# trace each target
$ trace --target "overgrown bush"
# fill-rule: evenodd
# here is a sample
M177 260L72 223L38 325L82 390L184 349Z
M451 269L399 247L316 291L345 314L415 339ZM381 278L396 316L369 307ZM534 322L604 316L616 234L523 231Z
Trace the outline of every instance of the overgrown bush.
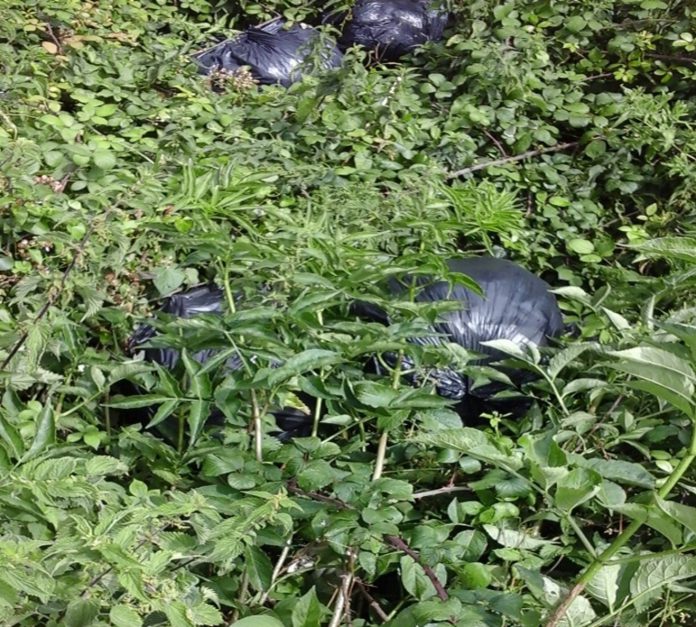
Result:
M323 11L349 2L269 2L9 0L0 23L0 374L4 388L0 411L0 622L9 625L220 625L257 614L294 627L321 625L688 625L696 618L692 587L696 578L694 493L696 350L696 169L695 13L689 2L650 0L454 2L447 37L392 65L371 65L365 51L350 50L341 69L309 77L288 89L226 79L217 94L188 57L233 30L277 16L318 24ZM381 376L366 374L365 363L378 351L406 352L420 370L455 363L479 382L495 375L452 347L421 347L408 342L436 313L432 306L396 306L390 328L359 322L348 311L352 299L380 300L379 283L398 271L439 270L451 254L508 255L555 285L566 319L580 331L543 355L502 346L513 362L539 375L519 393L536 401L523 419L465 409L461 417L429 387L407 387L397 371ZM158 341L186 349L173 373L126 354L123 346L134 326L157 308L159 298L207 280L224 287L229 311L224 316L160 321ZM301 394L320 400L309 411L313 435L282 444L272 437L274 407L302 404ZM233 351L242 355L246 367L232 376L223 365ZM201 347L220 350L204 367L190 357ZM205 427L213 409L224 415L224 427Z

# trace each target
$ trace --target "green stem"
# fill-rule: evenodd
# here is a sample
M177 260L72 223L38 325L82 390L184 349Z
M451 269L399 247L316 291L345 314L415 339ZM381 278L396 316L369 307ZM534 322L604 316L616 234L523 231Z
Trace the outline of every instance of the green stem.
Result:
M318 397L315 409L313 418L312 437L317 437L322 406L322 399Z
M386 455L386 451L388 440L388 429L385 429L382 433L379 441L376 460L372 480L375 481L379 479L383 473L384 463ZM396 365L392 374L392 388L395 390L399 388L400 381L401 367L403 356L403 351L400 351L398 357Z
M614 541L597 557L593 561L577 580L575 584L554 612L546 623L546 627L556 627L564 616L575 598L581 594L587 585L601 568L620 551L643 525L644 520L634 519ZM658 491L657 496L661 499L665 499L696 458L696 424L692 424L692 432L690 445L685 455ZM654 501L647 507L654 507Z

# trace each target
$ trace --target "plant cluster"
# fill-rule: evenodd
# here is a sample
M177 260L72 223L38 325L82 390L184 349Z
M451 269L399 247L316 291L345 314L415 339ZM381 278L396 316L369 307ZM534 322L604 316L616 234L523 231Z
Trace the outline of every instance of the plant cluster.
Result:
M696 435L696 126L696 17L687 0L528 0L449 2L453 18L444 38L393 64L371 65L364 50L348 51L342 68L306 77L290 88L259 87L244 77L199 77L189 57L222 34L281 15L290 21L309 20L348 2L159 0L8 0L0 27L0 593L0 623L10 625L174 625L354 625L569 626L694 624ZM387 302L379 286L397 272L443 273L446 257L476 254L508 256L551 282L576 335L541 353L498 344L515 366L535 372L536 380L513 392L535 402L523 418L463 409L460 415L427 385L406 385L401 360L380 375L365 372L375 353L402 354L420 372L454 363L479 384L501 376L453 345L421 346L410 343L438 313L433 305ZM204 282L216 282L226 293L227 314L183 320L159 317L156 344L179 347L183 357L173 372L128 355L124 347L133 328L156 310L162 297ZM289 404L311 413L312 435L281 444L274 436L273 410ZM361 297L386 306L394 322L388 327L356 320L348 305ZM231 374L223 366L231 354L240 354L245 367ZM217 352L204 366L192 357L201 348ZM319 400L315 408L304 407L302 394ZM208 424L212 412L223 415L222 425Z

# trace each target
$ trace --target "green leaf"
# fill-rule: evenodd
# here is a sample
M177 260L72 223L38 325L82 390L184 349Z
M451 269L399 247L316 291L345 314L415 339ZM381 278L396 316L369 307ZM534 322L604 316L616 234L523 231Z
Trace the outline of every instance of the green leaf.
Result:
M258 615L254 616L250 616L231 623L230 627L284 627L284 625L274 617L265 615ZM295 627L295 623L292 624Z
M639 250L645 257L661 257L676 260L682 260L692 264L696 264L696 238L692 237L664 237L650 240L637 244L633 244L632 248Z
M78 599L70 602L67 608L64 620L67 627L87 627L92 624L97 615L99 609L99 605L95 600Z
M388 385L371 381L364 381L356 384L354 389L356 396L360 402L370 407L376 408L385 407L389 407L390 403L397 398L399 392Z
M224 619L222 613L215 607L206 603L202 603L189 608L187 614L193 624L197 626L216 626L224 623Z
M125 397L121 398L115 397L106 405L109 407L123 409L132 409L146 407L154 404L165 403L173 401L178 403L180 399L173 399L170 397L158 394L144 394L133 397Z
M683 534L680 526L676 525L668 514L654 507L635 503L626 503L626 504L614 507L614 511L638 520L654 529L666 537L674 547L678 546L682 541Z
M547 374L552 380L556 379L563 369L572 363L581 355L588 350L597 347L592 343L571 345L559 352L551 359L547 368Z
M310 590L299 599L293 609L291 617L293 627L321 627L322 607L316 594L314 585Z
M273 370L267 379L268 385L275 386L284 381L292 377L303 373L309 370L316 370L326 366L338 363L343 360L341 356L338 352L323 349L313 348L304 351L288 359L283 365L278 368Z
M501 528L488 524L484 524L483 527L486 532L491 538L503 546L509 548L534 550L554 543L552 541L535 538L525 532L512 529Z
M92 158L94 162L97 167L103 170L109 170L116 166L116 159L114 155L111 151L100 149L102 150L97 150L93 153Z
M571 461L581 467L594 471L603 478L625 484L651 489L655 487L655 479L652 474L642 466L636 463L620 460L607 460L598 458L586 459L578 455L571 455Z
M696 535L696 507L670 501L663 500L657 496L655 496L656 502L662 511L669 515L673 519L688 529Z
M505 468L516 470L522 467L523 463L518 454L506 453L498 449L484 432L470 427L463 427L459 429L446 429L437 432L421 434L414 439L424 444L460 451L476 459L487 461Z
M141 627L142 623L142 620L137 612L129 606L122 604L112 606L109 615L111 622L115 627Z
M466 587L467 589L486 588L491 582L493 578L489 568L484 564L477 562L471 562L466 564L461 568L460 575L462 582Z
M631 600L638 612L642 612L649 608L659 597L664 588L677 582L696 578L696 558L678 554L642 560L630 583Z
M153 282L159 293L163 296L167 296L180 287L186 278L185 272L176 267L163 267L155 270L154 275Z
M35 457L51 444L55 443L55 429L54 414L50 399L47 399L38 417L34 439L30 448L22 457L21 461L25 462Z
M611 611L613 612L619 590L619 584L622 568L621 564L610 564L601 567L587 584L586 588L588 593L607 607Z
M254 546L247 546L245 549L245 562L246 570L250 585L258 592L264 592L269 590L272 578L273 565L265 552Z
M594 252L595 248L593 243L584 239L576 238L568 241L567 246L569 250L576 253L580 255L586 255L590 254Z
M556 492L554 498L555 504L563 510L570 512L579 505L591 499L599 490L602 479L598 473L582 468L575 468L566 475L560 479L556 485Z
M565 27L572 32L579 32L583 30L587 24L586 20L579 16L575 15L567 19L564 23Z

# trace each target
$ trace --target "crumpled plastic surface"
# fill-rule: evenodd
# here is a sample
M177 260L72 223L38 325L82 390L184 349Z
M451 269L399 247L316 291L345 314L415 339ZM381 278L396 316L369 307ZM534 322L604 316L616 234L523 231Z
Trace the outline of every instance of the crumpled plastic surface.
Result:
M531 345L539 347L548 345L550 339L561 335L564 330L562 316L555 297L546 282L511 261L490 257L477 257L447 262L450 271L464 274L476 281L483 293L482 297L462 285L424 278L395 280L390 282L389 289L395 295L402 294L414 280L416 287L415 302L458 301L462 305L460 309L441 314L438 322L432 326L434 331L447 337L444 341L455 342L466 349L485 356L473 363L481 365L504 359L505 355L481 343L501 339L509 340L520 347ZM493 383L472 391L466 378L452 369L441 369L430 373L430 377L435 383L439 395L459 401L467 395L486 398L502 389L502 385ZM372 304L358 304L353 308L357 314L384 324L389 319ZM420 344L440 344L444 340L438 337L417 337L410 341ZM527 378L525 373L505 371L515 383L521 383Z
M280 84L287 87L302 78L302 73L312 69L315 61L319 68L326 69L340 66L342 61L342 53L332 42L318 43L320 32L309 26L296 24L288 29L283 29L283 21L279 19L259 27L252 27L233 38L222 42L193 57L199 67L199 73L206 74L216 70L233 73L245 66L249 67L253 78L262 85Z
M205 314L222 314L224 310L224 295L221 289L211 284L194 288L182 293L171 296L165 302L161 309L163 313L186 319ZM313 418L295 407L284 407L273 412L277 425L281 431L275 435L283 442L295 437L302 437L310 434ZM145 347L144 352L145 360L157 363L171 370L175 368L180 358L180 352L175 348L165 348ZM132 353L142 344L156 336L157 332L152 326L142 325L136 329L127 342L127 350ZM193 354L193 359L202 364L212 358L220 350L216 349L206 349ZM242 369L243 362L239 355L234 355L225 362L226 369L232 372ZM208 420L209 424L224 424L224 418L221 412L215 410ZM313 401L307 397L302 399L306 404Z
M448 20L448 15L429 0L357 0L344 22L345 15L330 15L324 20L340 27L343 24L339 45L344 48L357 44L371 50L375 50L378 57L384 60L395 60L428 41L441 39Z

